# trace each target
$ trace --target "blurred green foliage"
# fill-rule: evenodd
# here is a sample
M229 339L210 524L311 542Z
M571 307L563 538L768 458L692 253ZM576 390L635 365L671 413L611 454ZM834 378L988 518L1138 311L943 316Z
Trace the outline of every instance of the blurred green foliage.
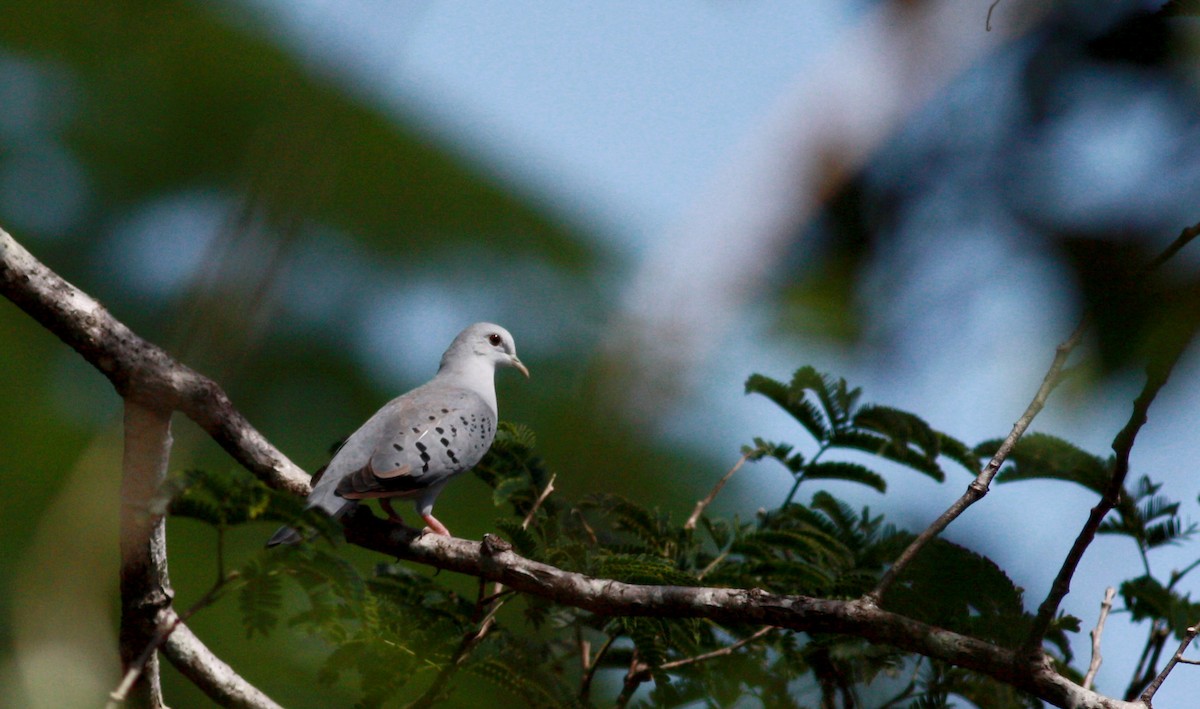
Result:
M354 317L344 302L314 323L280 315L278 290L292 251L319 240L321 268L348 277L359 290L446 272L452 289L472 289L520 274L552 274L553 288L501 293L499 307L535 321L562 310L583 323L566 345L532 361L533 383L499 382L505 417L541 432L538 456L522 429L511 428L478 472L508 514L497 521L477 482L451 487L443 498L451 525L466 537L502 529L522 553L570 568L646 582L742 583L846 597L862 591L907 533L822 491L747 521L708 515L694 534L680 528L681 511L641 502L690 500L715 466L691 451L658 442L604 408L602 393L613 363L596 364L597 328L614 304L598 277L613 260L580 226L533 205L457 152L438 145L330 76L320 76L270 39L268 20L236 2L7 0L0 4L0 86L5 104L0 129L0 222L57 272L107 303L119 318L217 380L268 438L309 470L324 462L328 448L401 387L369 375L337 326ZM1159 17L1133 17L1094 36L1090 7L1034 35L1014 118L1000 132L948 146L903 135L833 196L829 208L772 284L783 329L854 341L871 313L860 287L902 235L901 222L930 194L944 200L937 212L999 210L1073 275L1080 308L1096 312L1102 366L1115 371L1194 331L1197 288L1189 277L1134 278L1156 249L1129 244L1179 220L1155 201L1154 222L1131 208L1129 223L1080 226L1046 214L1055 194L1028 164L1054 123L1057 101L1098 74L1183 83L1187 46ZM0 318L0 448L4 495L0 495L0 684L51 686L69 698L50 706L88 705L117 683L112 644L116 590L91 576L96 548L114 548L120 401L101 377L21 312L2 304ZM227 516L254 508L244 497L199 495L206 473L177 504L193 517L220 522L225 566L243 573L237 602L209 607L191 623L205 642L255 684L289 707L348 705L362 697L363 667L412 668L418 690L475 620L471 582L396 565L362 573L379 559L355 549L312 547L264 558L260 546L274 523ZM770 706L788 706L799 674L909 677L897 696L938 707L953 692L1005 707L1023 701L969 674L840 638L800 639L782 632L713 664L665 674L657 664L746 637L753 630L653 620L599 620L524 598L504 609L502 629L474 652L465 672L489 681L455 685L455 701L523 706L574 695L570 655L556 634L575 627L599 643L614 636L605 667L627 667L635 646L656 680L652 702L674 705L705 697L727 705L754 685ZM747 384L791 413L816 447L756 441L757 455L781 460L798 486L824 480L856 482L882 491L895 463L941 480L943 462L965 463L972 454L907 411L857 405L857 390L808 369L789 384L758 377ZM214 246L203 251L207 273L154 295L131 287L129 272L111 256L130 220L171 199L187 204L214 193L223 209ZM1149 552L1195 531L1148 478L1140 479L1102 530L1134 539L1148 569L1120 589L1130 611L1178 633L1195 605L1174 576L1152 574ZM988 599L966 584L927 617L1002 642L1020 622L1020 590L986 559L944 542L901 583L897 604L922 597L933 583L963 584L946 567L968 571ZM1106 461L1047 437L1030 437L999 481L1046 476L1098 490ZM210 526L183 517L170 521L171 569L182 608L210 587L217 546ZM94 605L109 613L98 625L67 623L95 657L64 655L42 617L47 608ZM228 458L186 421L176 421L175 469L225 470ZM519 526L549 467L568 471L528 532ZM209 702L168 667L164 682L173 707L207 706ZM374 679L375 702L407 678L399 671ZM559 672L535 687L512 671L534 667ZM151 261L179 244L165 235L143 247ZM1195 89L1172 84L1173 95L1190 109ZM593 690L606 700L621 688L610 677ZM324 616L334 597L351 599L342 615ZM946 199L939 179L972 188ZM975 122L952 111L937 129ZM889 297L909 273L894 267ZM1165 171L1161 184L1192 185ZM14 705L38 705L14 689Z
M298 463L312 470L324 462L328 447L404 386L364 372L360 353L345 343L359 305L344 300L316 321L281 313L281 303L307 288L321 296L328 282L296 283L292 255L315 244L317 269L343 279L369 301L369 288L419 279L443 283L448 292L482 290L483 315L534 312L572 318L581 332L610 305L595 293L595 275L610 259L581 228L532 204L461 155L435 143L331 77L320 76L270 39L266 20L239 3L5 0L0 11L0 89L6 105L0 132L0 222L55 271L105 303L121 321L219 382L254 424ZM56 703L75 704L115 686L117 668L99 653L72 672L79 680L65 684L23 662L55 642L38 636L25 602L51 562L72 566L81 548L52 559L31 553L55 544L55 521L45 516L84 479L114 480L119 454L95 468L86 451L118 432L120 401L101 377L17 309L0 308L0 439L3 476L0 592L0 674L68 693ZM586 355L594 334L547 358L524 352L537 377L523 402L499 384L507 415L548 432L547 456L572 463L572 478L559 486L583 491L602 478L611 489L664 490L677 472L692 467L696 458L623 433L623 423L596 425L605 414L580 393L590 387ZM289 641L245 639L230 621L236 611L220 604L196 619L196 630L210 646L287 706L328 706L337 699L315 698L308 687L326 645L297 651ZM187 208L215 204L223 211L207 235L160 233L139 246L143 264L168 259L191 238L208 238L199 270L157 292L133 287L135 265L114 259L132 223L163 203ZM212 537L192 522L170 523L171 569L183 604L196 597L211 580ZM222 469L225 455L185 420L176 419L173 468ZM449 492L450 523L469 537L488 529L479 514L488 502L469 489ZM223 543L232 566L256 554L267 524L230 529ZM207 701L168 668L167 691L174 706L205 706ZM116 487L88 501L107 516L98 539L115 539ZM94 595L100 607L116 608L114 587L93 585L60 593ZM486 291L512 278L542 278L527 291ZM90 648L110 643L98 630Z

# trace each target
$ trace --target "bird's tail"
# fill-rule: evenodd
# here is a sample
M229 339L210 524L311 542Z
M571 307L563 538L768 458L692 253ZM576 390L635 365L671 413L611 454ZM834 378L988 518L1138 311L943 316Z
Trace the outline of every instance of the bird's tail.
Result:
M336 495L334 486L330 484L325 486L316 486L309 498L308 509L316 508L323 511L335 520L340 518L357 505L356 501L346 499ZM289 526L283 526L275 532L265 545L269 548L283 544L288 545L298 543L304 539L304 535L298 530Z

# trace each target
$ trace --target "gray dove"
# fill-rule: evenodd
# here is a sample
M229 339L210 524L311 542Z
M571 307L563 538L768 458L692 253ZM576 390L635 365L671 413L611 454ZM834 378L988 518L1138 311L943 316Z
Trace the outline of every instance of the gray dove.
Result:
M336 520L356 506L359 500L377 498L391 521L402 522L391 506L391 498L413 498L418 512L434 533L449 536L449 530L431 514L435 500L450 479L476 465L488 450L496 432L497 412L494 373L497 366L514 367L528 377L528 370L516 355L514 340L507 330L492 323L476 323L463 330L444 353L437 374L427 383L385 404L342 444L326 467L315 476L307 507L320 509ZM299 542L302 537L297 530L284 526L269 539L267 546Z

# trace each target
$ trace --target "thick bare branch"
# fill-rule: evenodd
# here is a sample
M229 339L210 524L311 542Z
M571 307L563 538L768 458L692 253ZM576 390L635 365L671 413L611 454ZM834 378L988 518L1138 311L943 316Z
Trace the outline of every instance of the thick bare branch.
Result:
M241 677L207 648L191 631L186 625L179 623L163 645L163 652L173 665L177 669L215 702L221 706L242 709L281 709L283 708ZM168 609L159 614L159 622L167 627L180 620L173 610Z
M361 506L344 520L347 541L392 556L501 583L510 588L605 616L702 617L724 623L771 625L800 631L845 634L939 659L993 677L1060 707L1090 707L1098 709L1144 709L1144 705L1107 698L1085 689L1056 673L1048 664L1032 664L1016 653L973 638L924 624L864 602L775 595L758 589L718 588L640 585L590 577L526 559L513 552L509 543L487 534L482 543L416 532L375 517L369 510Z
M46 267L0 228L0 292L81 355L109 379L122 397L143 403L157 410L180 410L199 425L238 462L273 487L307 495L309 476L278 451L237 411L224 391L214 382L174 360L164 350L133 333L100 304Z
M120 577L121 599L120 653L126 679L113 695L113 702L130 701L135 707L163 707L157 656L145 650L152 645L157 633L156 617L161 610L170 606L173 595L167 571L167 556L164 517L152 511L152 503L166 474L172 442L170 427L171 412L147 407L127 399L125 403L123 472L120 493L120 544L121 560Z

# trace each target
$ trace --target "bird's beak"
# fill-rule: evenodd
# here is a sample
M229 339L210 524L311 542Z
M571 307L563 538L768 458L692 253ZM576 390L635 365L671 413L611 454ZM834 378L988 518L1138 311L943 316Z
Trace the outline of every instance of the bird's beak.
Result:
M510 357L509 365L520 371L527 379L530 378L530 373L526 366L514 355Z

